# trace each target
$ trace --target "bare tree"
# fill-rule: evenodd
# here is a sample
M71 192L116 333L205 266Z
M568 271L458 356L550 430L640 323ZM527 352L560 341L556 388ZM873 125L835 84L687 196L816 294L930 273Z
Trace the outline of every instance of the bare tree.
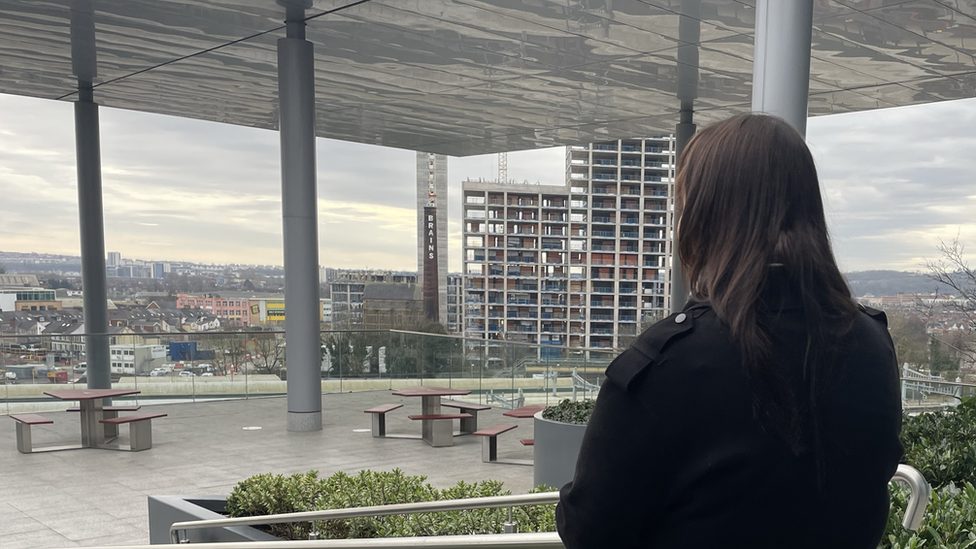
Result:
M251 362L255 367L259 373L277 375L284 365L285 351L284 340L278 337L278 334L262 332L252 332L251 337L247 343L247 346L251 352Z
M215 368L219 371L220 375L228 375L228 367L235 370L243 364L245 357L248 353L245 344L248 334L226 331L210 333L205 340L213 350L215 355Z
M961 358L968 363L976 362L976 352L972 344L973 335L976 330L976 273L965 258L965 249L958 236L949 243L941 241L938 247L941 257L937 261L927 261L928 277L940 285L948 287L953 295L951 299L935 299L928 307L930 316L939 311L944 316L951 317L958 330L951 342L940 338L941 344L948 346L956 358Z

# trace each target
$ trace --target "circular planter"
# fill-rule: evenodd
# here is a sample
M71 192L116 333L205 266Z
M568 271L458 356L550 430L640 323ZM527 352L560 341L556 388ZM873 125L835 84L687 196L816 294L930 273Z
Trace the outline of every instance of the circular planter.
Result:
M533 473L535 486L543 485L558 488L573 480L577 458L587 425L561 423L544 419L541 411L534 415Z

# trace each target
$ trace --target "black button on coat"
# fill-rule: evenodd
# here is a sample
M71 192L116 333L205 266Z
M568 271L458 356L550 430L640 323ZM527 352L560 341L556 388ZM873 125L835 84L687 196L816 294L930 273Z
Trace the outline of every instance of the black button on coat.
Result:
M839 341L839 376L821 404L825 480L818 486L815 462L810 451L797 456L753 414L752 399L738 352L728 337L728 328L706 304L694 304L652 326L611 364L586 432L573 481L562 488L557 513L558 531L567 549L694 548L798 549L810 547L875 549L883 533L889 509L888 483L903 453L900 441L901 405L896 358L883 313L862 308L849 332ZM802 380L802 352L806 344L802 307L783 304L772 322L773 357L789 371L793 381Z

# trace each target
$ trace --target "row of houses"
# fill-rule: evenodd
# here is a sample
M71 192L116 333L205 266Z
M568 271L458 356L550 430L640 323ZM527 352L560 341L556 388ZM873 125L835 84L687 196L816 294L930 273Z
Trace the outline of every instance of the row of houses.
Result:
M81 357L85 347L84 336L86 330L82 310L68 309L37 311L16 311L0 313L0 336L18 336L11 340L19 343L39 343L38 347L63 358L76 358ZM221 326L220 319L203 311L161 308L152 302L148 307L116 308L109 311L108 337L111 345L135 345L144 342L147 336L155 334L190 333L218 330ZM8 353L11 345L6 345Z

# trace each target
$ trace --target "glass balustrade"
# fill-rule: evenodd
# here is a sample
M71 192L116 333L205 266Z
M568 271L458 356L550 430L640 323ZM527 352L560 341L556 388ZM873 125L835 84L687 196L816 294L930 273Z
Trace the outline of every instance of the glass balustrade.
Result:
M124 332L106 335L0 336L0 414L65 410L70 404L43 395L51 389L87 386L88 344L108 345L111 382L114 388L134 389L140 393L115 399L115 404L152 405L282 396L287 392L288 365L285 334L281 331L233 331L137 334ZM535 342L505 341L491 338L535 338L536 326L508 326L492 322L485 324L472 323L465 329L472 337L391 330L338 330L321 332L320 378L322 394L356 391L387 390L413 385L438 385L472 390L471 400L493 405L515 402L544 403L571 396L573 372L590 383L601 380L605 368L617 354L616 350L561 347L558 338ZM566 333L566 326L545 324L544 332ZM565 318L561 313L546 313L545 318Z

